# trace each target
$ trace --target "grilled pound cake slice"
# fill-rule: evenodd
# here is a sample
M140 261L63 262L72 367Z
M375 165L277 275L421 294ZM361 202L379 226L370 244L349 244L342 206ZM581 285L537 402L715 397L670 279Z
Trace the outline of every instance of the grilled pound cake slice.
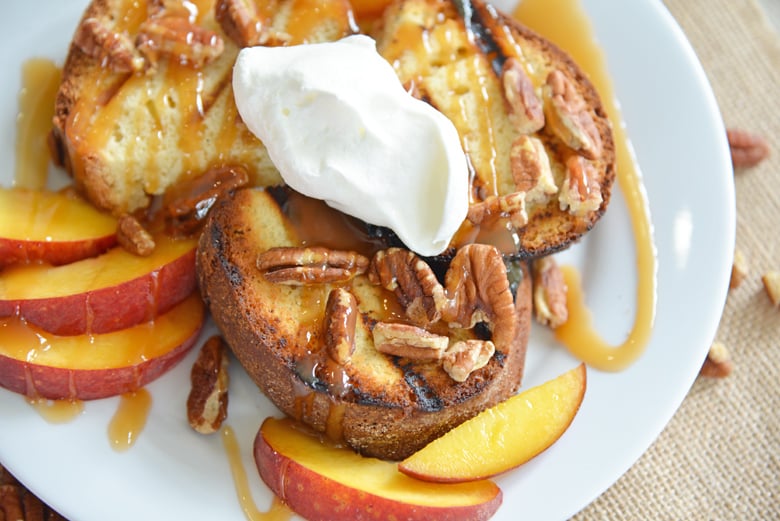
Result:
M615 174L615 154L611 127L594 87L570 57L553 44L481 0L397 0L388 7L374 35L378 50L394 67L400 79L412 94L429 102L448 117L457 128L471 167L470 215L452 242L454 247L473 241L494 243L506 253L528 258L560 251L592 227L607 207Z
M438 278L427 262L406 249L386 248L374 242L357 221L289 190L281 196L268 190L247 187L215 203L199 242L197 265L200 289L216 323L235 355L263 392L285 413L366 455L389 459L402 459L458 424L515 393L523 372L531 314L530 278L523 263L513 264L517 280L514 296L502 255L492 246L472 245L461 248Z
M56 102L52 142L58 161L65 166L77 185L96 206L120 214L148 206L152 195L161 194L184 178L196 177L212 168L234 165L246 167L253 183L260 185L277 184L281 179L259 140L246 129L234 105L231 80L232 68L240 45L256 44L279 45L335 40L356 31L349 0L100 0L93 0L86 10L72 40Z

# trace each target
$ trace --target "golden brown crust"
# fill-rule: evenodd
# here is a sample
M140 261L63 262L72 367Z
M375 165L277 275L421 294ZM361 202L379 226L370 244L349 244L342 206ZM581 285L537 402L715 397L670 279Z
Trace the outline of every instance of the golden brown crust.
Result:
M356 296L360 311L354 333L355 348L347 364L334 363L332 357L319 356L326 333L321 317L332 284L298 287L269 283L255 265L257 254L273 246L296 245L296 234L273 198L265 191L245 189L218 203L209 218L198 248L197 265L201 291L223 336L254 381L282 411L335 438L339 438L363 454L398 460L424 446L429 440L517 391L523 371L531 311L530 277L526 271L517 291L510 341L503 344L485 367L474 372L462 383L455 382L439 364L422 362L380 354L374 347L369 329L381 316L382 299L394 296L380 286L371 283L364 273L343 286Z

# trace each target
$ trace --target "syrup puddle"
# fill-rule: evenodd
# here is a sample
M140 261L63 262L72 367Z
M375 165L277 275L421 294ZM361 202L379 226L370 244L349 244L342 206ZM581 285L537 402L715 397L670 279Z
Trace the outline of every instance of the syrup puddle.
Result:
M133 446L145 426L152 403L152 398L149 392L144 389L121 395L118 408L108 426L108 435L111 446L116 452L124 452Z
M80 400L50 400L43 398L26 398L27 403L44 419L49 423L54 424L63 424L72 421L84 411L84 402Z

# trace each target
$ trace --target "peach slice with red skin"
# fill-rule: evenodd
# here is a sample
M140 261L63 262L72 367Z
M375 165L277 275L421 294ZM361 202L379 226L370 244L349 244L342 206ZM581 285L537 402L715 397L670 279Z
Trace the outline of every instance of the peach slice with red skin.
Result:
M116 219L99 211L70 192L54 192L30 190L15 188L0 188L0 268L13 264L39 261L54 265L66 264L97 255L116 245Z
M90 400L132 392L144 386L168 371L183 358L195 342L203 325L205 313L202 301L198 295L194 294L166 313L157 317L153 321L122 330L100 335L58 336L43 332L17 317L0 319L0 386L32 398Z
M118 247L98 256L57 267L41 264L12 266L0 273L0 317L18 316L46 331L61 335L101 334L133 326L165 312L191 294L196 289L195 264L195 251L196 243L194 239L173 239L160 235L155 238L157 245L154 252L148 257L136 256Z
M569 427L581 405L586 387L586 368L583 363L576 367L549 381L511 397L458 426L398 464L400 472L418 479L446 483L455 483L488 478L515 468L533 458L552 445Z
M396 464L378 459L363 457L349 449L332 445L305 431L291 420L270 418L264 421L255 439L254 454L261 477L274 493L293 510L310 521L337 519L350 520L360 519L426 521L487 520L496 512L502 501L501 490L491 481L478 481L460 484L440 484L417 481L398 472Z

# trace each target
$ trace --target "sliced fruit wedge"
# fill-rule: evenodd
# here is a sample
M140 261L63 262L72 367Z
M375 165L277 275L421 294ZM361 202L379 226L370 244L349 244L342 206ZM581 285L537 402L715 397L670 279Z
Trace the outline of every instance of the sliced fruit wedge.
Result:
M488 478L512 469L528 461L552 445L568 429L582 402L586 387L586 366L582 364L543 384L523 392L483 412L448 432L399 464L399 471L420 480L448 483L455 483Z
M31 190L16 188L0 188L0 268L11 264L40 261L55 265L65 264L100 254L116 244L116 219L99 211L78 197L68 192L55 192Z
M153 321L115 332L97 335L59 336L44 332L16 317L0 318L0 386L32 398L88 400L107 397L137 390L165 373L181 360L197 339L204 320L204 306L198 295L194 294L166 313L157 317Z
M292 509L310 521L332 519L413 520L484 520L490 518L501 505L502 492L491 480L452 485L421 482L399 473L395 464L377 459L363 457L349 449L332 445L322 441L289 419L267 418L262 425L254 443L254 454L261 477L274 493Z
M56 267L40 264L12 266L0 273L0 317L18 316L46 331L60 335L100 334L122 329L147 321L168 310L192 293L196 287L195 266L195 239L179 240L160 235L155 238L157 246L149 257L139 257L117 247L99 256Z

